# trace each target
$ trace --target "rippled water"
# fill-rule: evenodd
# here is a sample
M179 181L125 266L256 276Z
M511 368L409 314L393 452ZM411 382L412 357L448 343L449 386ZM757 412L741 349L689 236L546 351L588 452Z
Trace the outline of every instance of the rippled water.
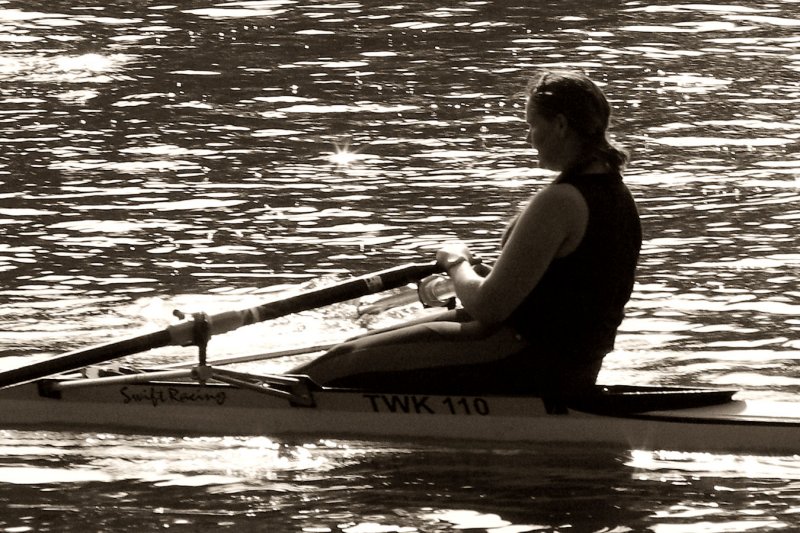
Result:
M269 300L289 289L429 258L439 243L454 236L468 240L490 260L508 214L548 179L525 144L522 87L536 67L581 68L603 84L614 105L616 134L634 153L626 179L637 198L646 230L638 283L615 352L608 358L601 378L607 382L725 385L745 388L744 398L793 399L800 392L798 274L800 90L800 5L791 1L684 4L665 2L562 1L546 4L517 1L383 2L244 1L118 2L66 1L58 2L3 2L0 8L0 353L7 365L167 324L174 308L215 310ZM792 530L800 524L798 459L627 452L585 449L472 450L433 445L348 442L301 443L256 439L193 439L5 431L0 434L0 527L10 532L141 529L388 532L463 530L716 532ZM355 319L355 304L343 304L251 328L211 341L213 354L230 354L334 339L403 314ZM180 349L137 357L144 362L172 360Z

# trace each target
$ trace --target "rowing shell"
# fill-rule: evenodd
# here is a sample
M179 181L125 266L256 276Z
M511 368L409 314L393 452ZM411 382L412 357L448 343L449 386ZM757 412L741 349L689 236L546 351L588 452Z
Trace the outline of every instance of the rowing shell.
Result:
M157 434L300 436L319 438L426 439L515 444L553 442L605 443L634 449L773 454L800 454L800 403L788 403L732 400L733 391L647 387L601 387L596 397L586 405L559 406L546 403L541 398L526 396L423 394L320 388L304 378L278 376L273 380L260 377L259 382L240 382L240 386L212 381L205 383L150 378L149 374L90 380L81 377L41 380L0 391L0 427L118 431Z

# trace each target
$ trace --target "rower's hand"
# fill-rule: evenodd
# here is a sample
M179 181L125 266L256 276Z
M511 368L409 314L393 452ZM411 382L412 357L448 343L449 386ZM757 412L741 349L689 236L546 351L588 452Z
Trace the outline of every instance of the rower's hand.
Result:
M461 262L465 261L471 264L474 260L473 256L468 247L461 241L447 244L437 251L436 256L437 265L444 271L449 273L450 268Z

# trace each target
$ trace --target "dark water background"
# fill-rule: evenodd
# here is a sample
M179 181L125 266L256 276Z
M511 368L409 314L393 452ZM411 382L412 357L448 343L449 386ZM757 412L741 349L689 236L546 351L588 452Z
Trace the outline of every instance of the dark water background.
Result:
M800 4L792 1L680 4L669 2L558 1L336 2L291 1L63 1L0 2L0 360L4 366L166 325L174 308L214 311L269 300L285 291L428 258L442 241L457 237L468 241L490 261L507 217L551 176L537 169L535 155L526 145L522 90L531 71L542 67L581 68L604 86L615 108L614 133L634 152L626 179L639 202L646 233L639 277L616 352L606 360L603 382L741 386L743 398L796 399L800 386L798 299L800 184ZM474 449L436 443L292 442L261 438L191 438L0 430L0 531L288 531L365 533L451 531L681 532L800 531L800 463L797 459L569 448ZM343 304L249 328L211 341L214 356L326 342L404 315L402 310L358 320L354 304ZM164 362L186 351L169 350L137 357L145 363ZM286 368L291 359L267 367Z

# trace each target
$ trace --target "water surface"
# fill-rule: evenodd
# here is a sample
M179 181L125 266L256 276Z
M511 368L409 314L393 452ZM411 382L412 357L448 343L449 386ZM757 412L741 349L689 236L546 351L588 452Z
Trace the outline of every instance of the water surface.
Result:
M634 152L626 180L637 198L646 232L638 280L615 352L606 359L603 381L742 387L741 398L792 399L800 392L798 234L800 7L793 1L719 3L460 1L436 5L420 2L209 1L108 3L71 0L60 2L5 2L0 5L0 351L4 366L162 326L173 320L170 312L236 308L276 298L287 292L412 261L429 260L441 241L461 237L491 261L508 215L553 176L537 169L535 155L526 145L522 89L535 68L578 68L602 84L613 102L615 135ZM10 531L103 531L139 529L389 532L430 531L652 531L660 533L794 530L800 513L797 457L773 458L543 447L520 450L472 449L443 443L295 442L258 438L192 438L4 430L0 434L0 528ZM356 303L346 303L259 325L211 341L212 356L328 341L409 315L409 310L356 319ZM166 362L188 353L179 349L143 354L136 362ZM287 368L291 360L272 362L266 370Z

